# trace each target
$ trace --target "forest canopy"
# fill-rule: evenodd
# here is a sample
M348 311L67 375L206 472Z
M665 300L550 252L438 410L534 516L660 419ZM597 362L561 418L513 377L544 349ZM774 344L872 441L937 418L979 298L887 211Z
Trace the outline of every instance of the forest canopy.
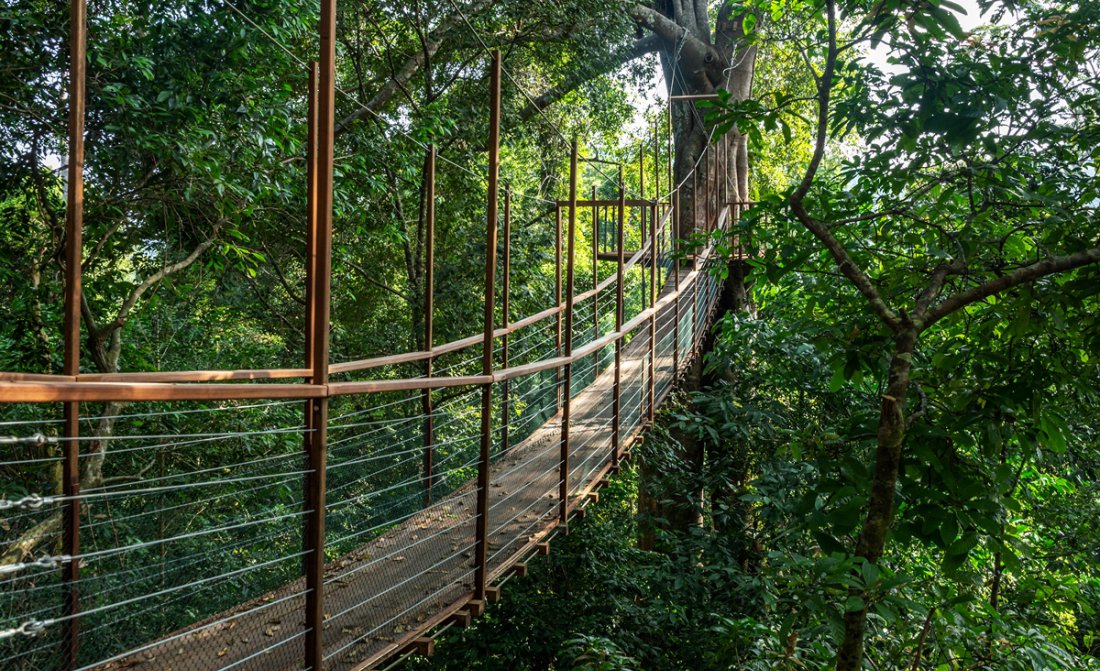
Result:
M570 142L581 143L581 178L593 199L648 192L676 208L683 263L712 244L724 260L712 270L723 291L705 346L595 511L473 628L446 637L434 660L409 662L418 668L622 670L838 669L997 670L1100 669L1100 92L1100 2L1040 0L615 0L350 0L337 4L330 360L335 363L421 350L472 335L484 308L488 52L499 48L505 68L500 169L510 197L510 309L496 320L530 316L556 302L554 208L568 194ZM317 5L290 0L92 0L89 4L79 355L82 373L298 368L307 354L307 77L318 50ZM55 375L63 371L69 79L69 9L58 2L7 0L0 19L0 372ZM166 403L152 419L135 420L123 402L102 404L79 479L86 490L207 469L220 460L299 459L301 405L242 406L211 421ZM110 525L86 511L90 542L122 543L217 527L242 509L297 516L303 494L297 484L270 491L228 486L222 503L203 510L174 492L155 517L136 503ZM179 602L132 631L113 631L84 649L105 657L272 590L298 576L297 563L198 606ZM187 553L214 556L217 571L256 565L300 546L303 532L295 519L261 534L188 540ZM234 415L275 428L255 442L234 439L152 458L112 447L111 436L231 431ZM63 489L56 445L0 457L0 492L6 500ZM59 514L3 521L0 563L14 564L57 548L62 521ZM350 459L343 486L349 501L402 482L371 464L373 445ZM172 557L148 551L149 575L103 578L104 591L163 589ZM597 262L594 219L578 243L578 287L614 276L613 262ZM19 422L60 423L60 405L0 405L0 431ZM703 194L721 185L733 231L698 231ZM476 432L477 398L457 393L436 397L464 430ZM428 241L428 146L438 151L434 237ZM334 530L353 539L376 519L330 511ZM420 401L378 396L404 420L419 416ZM455 357L438 365L452 374L476 374L480 360ZM351 401L334 415L381 422L383 415ZM380 374L393 379L432 372L404 363ZM403 504L420 507L417 460ZM455 491L477 474L467 467L444 485ZM628 297L637 312L647 299L640 279ZM378 439L391 445L420 429L412 425ZM356 547L350 540L331 546L329 560ZM463 446L443 455L467 464Z

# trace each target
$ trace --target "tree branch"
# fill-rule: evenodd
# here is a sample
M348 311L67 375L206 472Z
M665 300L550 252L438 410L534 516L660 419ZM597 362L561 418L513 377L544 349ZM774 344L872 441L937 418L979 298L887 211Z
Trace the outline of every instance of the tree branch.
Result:
M795 216L822 244L830 253L841 272L866 299L877 316L895 332L903 321L889 308L868 276L855 262L845 248L824 223L811 216L805 208L804 200L811 187L824 155L828 131L828 117L831 91L837 58L835 3L831 1L827 3L828 15L829 48L824 71L818 83L818 111L817 132L813 155L801 182L788 201Z
M431 31L422 46L398 68L391 68L391 75L370 100L355 111L340 120L334 133L338 136L350 130L351 125L365 117L377 114L440 49L449 33L464 23L461 15L456 12L448 15L435 30ZM466 9L469 14L478 13L492 4L492 0L481 0Z
M196 246L187 257L175 263L163 267L147 277L135 288L125 300L115 318L112 322L104 327L104 332L111 332L119 330L125 325L129 314L141 298L147 291L166 278L190 266L210 247L214 244L223 224L218 223L208 238Z
M1045 276L1070 270L1095 263L1100 263L1100 246L1072 254L1048 258L1021 268L973 288L951 296L931 310L916 325L921 330L926 329L942 318L971 304L1007 290L1018 285L1033 282Z
M341 257L341 262L347 265L359 274L362 279L370 284L386 291L398 298L410 304L413 302L413 298L407 295L379 280L375 279L374 275L367 271L364 267L345 257Z
M698 92L712 92L723 80L721 75L723 68L727 66L716 50L687 28L652 8L642 5L633 5L627 9L628 15L638 26L650 31L662 40L668 48L676 52L685 65L682 69L684 76L692 80L693 88ZM717 72L715 77L710 76L712 72Z
M955 259L948 263L941 264L935 268L929 283L917 298L914 312L916 320L920 320L927 311L931 304L939 294L946 280L949 275L961 273L965 270L966 266L963 259Z
M299 290L293 287L286 278L278 264L274 261L274 257L269 251L265 242L261 241L261 245L267 257L269 264L273 270L275 275L286 292L289 297L297 303L304 306L306 301L303 296L299 294Z
M606 58L594 61L588 61L581 67L569 74L565 80L547 90L526 105L521 114L521 120L525 121L552 105L571 92L584 82L596 76L602 75L645 55L657 51L663 42L657 35L649 35L617 50L609 54Z

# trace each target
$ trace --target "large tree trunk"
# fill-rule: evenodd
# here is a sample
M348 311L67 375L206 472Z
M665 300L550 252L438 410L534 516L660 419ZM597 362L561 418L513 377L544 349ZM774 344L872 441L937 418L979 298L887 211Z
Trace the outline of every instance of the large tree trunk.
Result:
M887 389L881 400L875 465L866 518L856 546L856 555L869 563L877 563L882 556L888 531L894 515L894 495L900 467L902 444L906 429L905 405L910 379L911 366L918 335L916 329L911 326L898 330L895 339ZM844 617L844 635L837 654L836 671L859 671L862 667L866 618L867 614L866 596L859 588L852 588L850 595L863 599L863 607L846 613Z
M712 36L705 0L666 2L656 17L657 11L636 8L633 13L635 20L664 39L659 55L670 96L710 95L721 89L728 90L737 101L747 99L751 94L757 47L746 43L743 27L744 14L736 13L733 2L721 6ZM673 166L675 184L680 185L680 237L699 229L700 214L706 210L701 195L715 193L714 174L701 159L713 130L695 101L681 100L672 103L672 122L676 153ZM730 133L728 157L717 168L717 182L729 182L728 198L735 202L748 200L748 159L745 138L735 130ZM697 165L702 169L694 180L690 176Z
M634 9L634 20L664 39L658 53L670 96L710 95L721 88L730 91L738 101L750 96L757 47L745 44L741 13L735 15L733 3L725 3L721 9L712 35L706 0L668 1L658 11ZM694 100L673 101L670 115L675 146L673 169L674 184L679 186L679 237L683 238L706 227L705 212L715 218L724 202L742 202L748 199L748 159L745 138L734 129L727 138L711 138L712 128ZM659 475L642 469L638 509L648 517L664 520L672 531L684 532L701 523L705 495L702 486L707 446L695 436L674 432L682 457L698 477L698 488L690 492L663 492ZM744 268L734 259L724 293L722 309L745 309L749 304ZM689 366L683 386L694 390L706 384L700 355ZM639 543L648 550L654 546L652 530L643 530Z

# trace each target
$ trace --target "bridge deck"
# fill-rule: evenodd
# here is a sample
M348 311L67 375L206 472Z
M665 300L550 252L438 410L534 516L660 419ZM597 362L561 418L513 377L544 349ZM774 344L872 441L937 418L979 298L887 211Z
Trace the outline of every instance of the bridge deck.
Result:
M470 482L353 552L326 565L324 648L326 670L351 670L379 660L434 623L433 617L469 599L473 589L476 483ZM104 669L136 668L142 671L288 670L301 668L304 633L304 582L300 579L232 611L221 613L142 651L97 668ZM491 577L499 577L535 542L546 537L558 522L561 419L560 411L508 451L495 459L490 472L489 561ZM606 471L611 455L615 367L608 366L571 399L570 506L576 506ZM624 442L642 428L645 419L643 401L648 385L649 327L643 324L622 349L622 431ZM660 398L673 382L673 312L670 308L657 317L656 389ZM681 299L681 353L691 350L691 324L700 322L687 295ZM673 290L671 280L662 288L662 296Z

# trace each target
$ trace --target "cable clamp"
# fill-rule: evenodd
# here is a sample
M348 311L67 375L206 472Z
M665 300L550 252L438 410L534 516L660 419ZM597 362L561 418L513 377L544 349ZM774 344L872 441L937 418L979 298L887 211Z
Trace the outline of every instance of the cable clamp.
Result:
M35 510L41 508L42 506L54 503L57 499L51 496L44 496L34 493L17 500L11 500L4 497L0 498L0 511L9 510L15 508Z
M18 437L20 436L0 436L0 445L24 445L41 447L51 443L59 442L57 437L49 437L40 432L38 432L30 436Z
M5 575L17 573L29 568L52 569L56 568L61 564L67 563L73 561L70 554L56 556L44 555L35 560L28 562L18 562L4 565L0 565L0 575Z
M34 637L42 634L47 627L54 624L55 620L32 620L24 623L17 627L0 631L0 640L14 637L20 635L30 637Z

